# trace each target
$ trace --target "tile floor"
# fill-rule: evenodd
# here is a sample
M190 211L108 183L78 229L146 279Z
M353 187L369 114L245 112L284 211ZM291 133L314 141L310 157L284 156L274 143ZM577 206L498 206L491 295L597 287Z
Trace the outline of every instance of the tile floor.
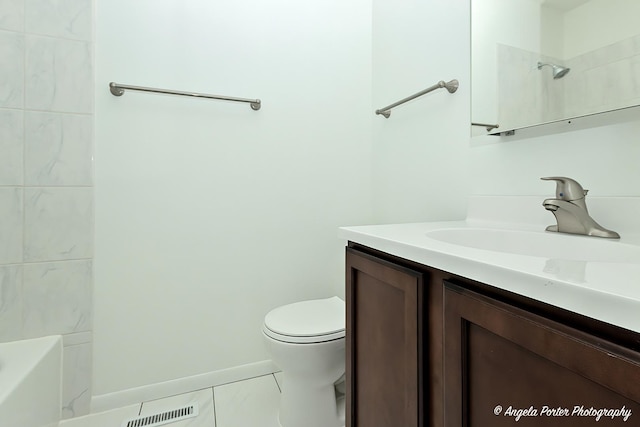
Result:
M182 406L197 401L199 406L199 413L197 417L175 422L167 425L173 427L280 427L277 418L280 389L279 383L280 375L276 373L241 381L147 402L67 420L61 422L59 427L121 427L124 420L142 415L148 415Z

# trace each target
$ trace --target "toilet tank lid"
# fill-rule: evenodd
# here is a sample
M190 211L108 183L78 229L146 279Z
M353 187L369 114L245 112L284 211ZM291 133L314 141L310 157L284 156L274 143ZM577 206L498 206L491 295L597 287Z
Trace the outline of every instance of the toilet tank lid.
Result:
M336 296L332 298L303 301L286 305L273 309L265 316L264 325L270 330L282 335L291 336L318 336L330 334L345 330L345 305L343 300Z

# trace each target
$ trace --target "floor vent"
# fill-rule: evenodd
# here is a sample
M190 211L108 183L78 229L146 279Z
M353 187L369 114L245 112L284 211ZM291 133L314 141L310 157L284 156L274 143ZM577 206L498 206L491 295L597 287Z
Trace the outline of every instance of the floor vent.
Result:
M122 427L154 427L172 423L194 417L198 416L198 407L197 403L193 403L186 406L155 414L127 419L122 423Z

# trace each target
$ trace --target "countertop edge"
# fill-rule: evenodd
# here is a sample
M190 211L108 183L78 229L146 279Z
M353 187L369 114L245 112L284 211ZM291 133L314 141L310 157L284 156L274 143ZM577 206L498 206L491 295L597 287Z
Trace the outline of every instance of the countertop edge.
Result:
M436 245L432 247L417 246L399 239L388 239L373 231L394 226L383 226L341 227L338 232L339 238L373 248L392 255L435 268L527 297L632 331L640 333L640 298L631 298L591 287L585 287L567 280L563 280L548 274L540 274L539 263L544 263L544 259L512 255L499 257L499 262L490 262L486 260L474 259L471 251L458 255L444 251ZM458 227L468 225L465 221L428 223L428 227ZM509 257L516 257L518 268L512 268L508 265ZM415 227L421 224L402 224L397 227Z

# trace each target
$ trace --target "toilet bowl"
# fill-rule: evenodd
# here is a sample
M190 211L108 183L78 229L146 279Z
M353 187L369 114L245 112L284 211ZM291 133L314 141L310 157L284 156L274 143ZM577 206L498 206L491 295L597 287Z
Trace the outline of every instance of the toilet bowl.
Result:
M282 391L280 401L279 420L281 427L344 427L344 398L341 393L336 394L335 383L343 377L345 370L345 308L344 301L336 296L326 299L303 301L279 307L269 312L265 317L263 327L263 335L273 361L282 371Z

